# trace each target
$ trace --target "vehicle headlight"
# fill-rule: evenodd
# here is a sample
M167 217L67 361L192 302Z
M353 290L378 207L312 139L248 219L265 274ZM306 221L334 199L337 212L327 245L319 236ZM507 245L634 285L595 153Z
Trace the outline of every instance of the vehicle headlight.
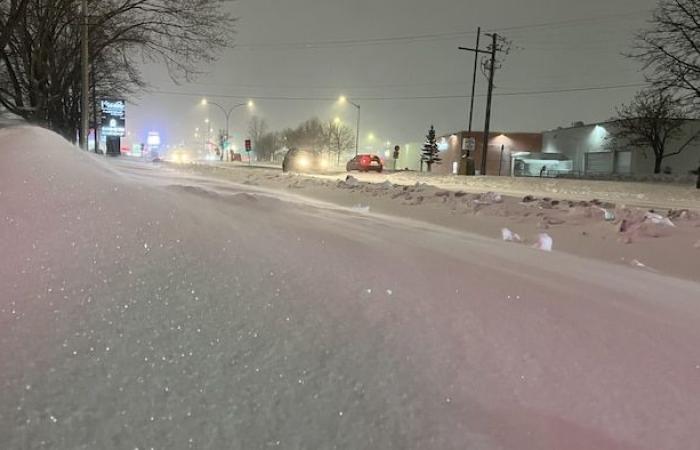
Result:
M299 167L304 168L308 168L311 164L311 162L309 158L305 156L302 156L297 159L297 163Z

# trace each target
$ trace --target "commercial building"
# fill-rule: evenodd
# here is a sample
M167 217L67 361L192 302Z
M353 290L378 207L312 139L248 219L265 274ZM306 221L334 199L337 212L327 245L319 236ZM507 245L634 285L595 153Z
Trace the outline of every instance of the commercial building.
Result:
M494 132L489 135L486 174L498 176L511 176L513 168L513 156L523 153L539 152L542 147L542 134L529 132ZM484 133L462 131L447 135L438 138L438 146L442 160L442 164L433 166L433 172L444 174L453 174L456 168L459 174L467 174L466 160L467 152L470 158L474 159L477 172L481 169L483 150Z
M589 177L622 176L639 177L653 174L655 160L652 148L640 148L620 140L612 139L619 125L615 120L594 124L577 123L567 128L561 128L543 133L542 153L564 155L570 162L570 171L572 176ZM688 144L680 154L665 158L662 163L662 171L669 174L685 176L697 168L700 161L700 140ZM675 152L700 132L700 120L687 120L682 127L679 135L666 143L666 155ZM556 175L550 172L550 176Z

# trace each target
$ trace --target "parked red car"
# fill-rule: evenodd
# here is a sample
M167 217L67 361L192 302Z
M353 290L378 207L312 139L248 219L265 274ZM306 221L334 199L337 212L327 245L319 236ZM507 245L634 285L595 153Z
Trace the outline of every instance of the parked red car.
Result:
M347 163L346 167L347 171L351 171L355 170L363 172L374 171L381 173L383 170L383 163L380 157L376 155L366 154L361 154L356 156Z

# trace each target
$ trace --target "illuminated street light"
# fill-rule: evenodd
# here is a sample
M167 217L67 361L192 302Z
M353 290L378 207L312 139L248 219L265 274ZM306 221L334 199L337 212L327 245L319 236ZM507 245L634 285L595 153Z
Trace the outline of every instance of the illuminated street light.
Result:
M238 108L245 106L249 108L254 107L254 102L251 100L245 103L237 104L228 109L228 110L222 106L220 104L203 99L201 103L205 106L210 105L214 106L218 108L224 113L226 121L225 138L225 142L228 143L230 136L230 117L233 111ZM224 154L222 149L221 155L221 159L223 160ZM206 119L205 123L209 123L209 119ZM210 128L210 133L212 131Z
M357 108L357 114L356 137L356 157L359 153L360 128L361 114L361 108L359 104L355 103L348 99L345 95L341 95L338 100L339 103L345 105L343 104L349 103Z
M339 117L335 117L334 119L334 123L337 125L339 125L341 123L341 119Z

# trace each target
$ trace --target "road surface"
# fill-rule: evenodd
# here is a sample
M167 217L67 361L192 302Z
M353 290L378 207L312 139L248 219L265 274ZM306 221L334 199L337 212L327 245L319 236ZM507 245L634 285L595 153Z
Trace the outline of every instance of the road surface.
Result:
M558 253L546 253L423 224L349 210L225 181L183 175L157 166L86 157L41 130L0 131L0 290L0 448L7 449L268 449L698 449L700 406L700 285Z

